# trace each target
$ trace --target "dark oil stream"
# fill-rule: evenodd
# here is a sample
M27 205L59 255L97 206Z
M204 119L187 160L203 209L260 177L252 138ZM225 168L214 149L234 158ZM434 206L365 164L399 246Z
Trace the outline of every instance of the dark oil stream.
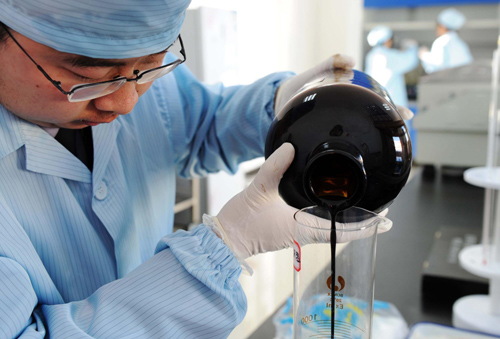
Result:
M321 201L321 206L329 211L331 223L330 240L331 266L331 338L335 338L335 314L336 306L335 299L336 271L336 257L335 259L337 238L336 229L336 217L339 212L352 206L358 201L354 201L359 184L356 173L360 169L353 167L352 161L342 156L338 156L333 159L330 155L322 159L318 159L318 162L311 172L310 181L312 190L319 201Z

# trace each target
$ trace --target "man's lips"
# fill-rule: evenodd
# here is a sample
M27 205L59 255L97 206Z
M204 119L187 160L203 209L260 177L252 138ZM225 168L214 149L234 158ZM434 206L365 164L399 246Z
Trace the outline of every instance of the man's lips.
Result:
M119 115L117 114L113 114L104 119L99 119L85 120L81 120L81 122L87 125L92 126L96 126L102 123L109 123L116 119L116 117Z
M83 120L81 122L86 125L91 126L96 126L100 124L102 122L95 122Z

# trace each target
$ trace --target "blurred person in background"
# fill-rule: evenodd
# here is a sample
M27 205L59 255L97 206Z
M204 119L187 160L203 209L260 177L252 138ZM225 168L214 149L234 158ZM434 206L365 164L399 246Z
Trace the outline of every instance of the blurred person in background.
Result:
M374 48L367 54L365 62L365 72L370 75L382 85L386 88L395 104L403 106L408 106L408 99L405 82L404 74L416 68L419 62L418 57L418 45L416 41L412 40L404 40L402 43L403 50L393 48L394 42L392 30L385 26L379 26L372 29L367 36L368 44Z
M429 73L470 64L473 60L469 47L466 42L463 41L458 34L458 30L462 28L466 21L465 17L461 12L454 8L449 8L442 11L438 16L436 30L437 39L433 43L430 51L424 47L420 49L419 54L424 70Z

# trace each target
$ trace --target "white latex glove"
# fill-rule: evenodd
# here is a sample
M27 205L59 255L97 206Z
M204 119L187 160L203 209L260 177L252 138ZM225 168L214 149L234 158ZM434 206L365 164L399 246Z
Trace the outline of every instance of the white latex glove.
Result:
M396 107L401 116L403 120L409 120L413 118L414 114L411 110L405 107L400 105L396 105Z
M351 57L343 54L337 54L330 57L325 61L306 71L290 78L280 85L277 92L275 102L275 113L278 113L281 109L295 93L307 83L309 82L322 72L333 69L344 69L348 70L353 68L355 64L355 60Z
M418 55L419 53L419 58L423 59L427 57L430 52L429 48L426 46L422 46L419 48Z
M295 235L294 216L297 209L289 206L279 197L278 186L283 175L293 160L295 152L293 146L289 143L283 143L265 162L250 185L244 190L231 199L222 209L216 217L205 216L204 222L212 227L238 257L244 259L256 254L279 250L293 246L294 235L306 243L321 242L326 242L330 240L316 234L313 229L309 234ZM330 222L324 219L312 217L313 225L320 225L324 222L328 223L327 228L331 227ZM385 231L391 228L387 224L385 228L379 231ZM345 241L354 240L345 238L337 240Z

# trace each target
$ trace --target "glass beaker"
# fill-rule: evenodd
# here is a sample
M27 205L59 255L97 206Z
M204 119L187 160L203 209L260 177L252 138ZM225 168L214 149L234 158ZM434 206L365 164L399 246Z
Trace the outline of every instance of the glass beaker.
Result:
M294 317L293 338L371 338L374 284L374 271L377 231L379 227L390 228L391 221L367 210L355 207L337 213L336 220L337 243L335 253L335 276L332 282L331 249L330 241L331 223L329 211L313 205L298 211L295 215L294 268L294 297L293 313ZM332 310L334 310L334 337L331 331L332 317Z

